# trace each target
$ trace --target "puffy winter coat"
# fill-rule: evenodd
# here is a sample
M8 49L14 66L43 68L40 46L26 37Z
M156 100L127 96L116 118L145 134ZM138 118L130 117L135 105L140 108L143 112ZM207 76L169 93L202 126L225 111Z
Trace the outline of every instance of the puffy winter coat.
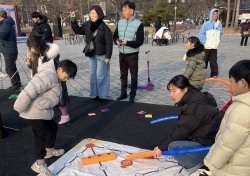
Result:
M216 136L215 142L207 155L204 160L204 164L212 171L213 175L218 176L250 176L250 114L250 92L236 96L232 98L233 103L229 107L226 112L221 124L220 128Z
M189 50L186 54L186 64L187 62L186 68L183 75L189 79L190 84L199 89L202 89L204 84L205 83L200 80L204 80L206 77L206 70L205 59L204 61L205 55L204 47L201 43L200 45L194 48Z
M223 31L221 22L219 20L215 21L212 18L213 12L219 9L213 8L210 12L209 20L204 23L201 28L199 32L199 37L200 41L204 44L206 50L207 49L217 49L218 46L222 37Z
M33 26L32 31L33 34L39 35L44 39L45 43L53 43L53 40L51 28L49 24L48 23L47 24L48 20L46 16L41 16L43 17L40 21L39 23L35 23Z
M241 26L241 31L240 32L242 37L249 37L249 34L247 35L245 35L242 33L248 31L248 34L250 31L249 32L250 26L250 22L246 23L243 23Z
M109 27L102 21L100 25L99 25L97 29L97 33L95 37L94 38L95 51L95 55L105 55L105 58L110 59L111 59L113 48L112 33ZM76 21L74 17L72 20L71 18L71 25L73 30L76 34L85 35L85 42L89 44L92 38L91 27L91 21L88 21L83 24L80 28Z
M0 22L0 53L13 54L17 54L18 52L17 48L16 35L15 26L14 28L15 23L13 19L11 17L7 17L7 18Z
M14 109L19 112L21 117L27 119L33 119L50 120L53 118L54 114L53 108L59 104L60 96L61 98L62 88L60 81L59 83L58 77L56 71L54 60L50 60L50 61L43 64L38 68L38 72L19 95L14 105Z
M181 113L180 113L176 127L171 135L170 135L158 146L162 151L168 149L169 143L173 141L184 140L196 142L202 145L206 146L210 146L214 143L215 137L218 131L223 115L219 110L217 106L216 102L212 95L208 93L204 93L197 90L194 90L190 87L187 93L186 93L177 105L177 106L181 108Z

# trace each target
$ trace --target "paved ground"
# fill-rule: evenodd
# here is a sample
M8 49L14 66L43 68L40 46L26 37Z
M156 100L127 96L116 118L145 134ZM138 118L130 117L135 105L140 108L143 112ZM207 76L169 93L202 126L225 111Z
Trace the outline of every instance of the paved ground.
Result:
M169 105L173 104L168 94L166 87L169 80L175 75L183 73L185 66L185 62L181 59L186 51L185 43L179 42L172 45L164 46L151 46L151 39L149 39L149 43L143 45L140 50L139 69L139 85L143 85L147 84L147 56L144 51L150 50L149 56L150 64L150 74L151 82L156 86L152 91L142 90L138 90L135 101L153 104L165 104ZM70 59L77 63L79 71L75 79L68 82L69 95L88 97L89 95L88 57L87 59L82 52L83 48L83 44L66 45L64 40L59 40L54 42L59 44L61 49L61 59ZM239 45L240 41L240 35L224 35L218 50L219 76L224 79L228 79L228 72L232 65L238 61L244 59L249 59L249 46L245 47ZM111 83L109 95L109 99L114 99L120 95L120 79L118 51L117 47L115 45L111 63ZM226 85L219 83L206 83L204 87L203 91L208 91L213 94L217 101L220 108L228 101L231 96L227 91ZM18 44L19 54L17 64L21 77L23 85L26 85L29 80L29 70L25 64L24 60L27 48L25 44ZM0 87L5 89L10 86L9 78L4 78L4 80L0 82ZM198 30L191 30L191 35L197 36ZM208 68L207 75L210 75L210 68ZM4 71L4 62L2 68Z

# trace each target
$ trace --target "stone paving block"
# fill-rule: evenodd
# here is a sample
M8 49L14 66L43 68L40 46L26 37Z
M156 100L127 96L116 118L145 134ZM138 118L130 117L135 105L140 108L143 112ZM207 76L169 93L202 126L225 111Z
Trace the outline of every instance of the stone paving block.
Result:
M136 102L141 102L153 104L164 104L173 105L166 88L168 81L174 76L178 74L182 74L185 68L186 64L182 59L186 51L186 45L180 41L172 45L164 46L151 46L151 40L149 37L149 43L145 44L140 48L139 63L138 84L143 85L147 84L147 59L149 59L150 67L150 80L155 86L152 91L147 91L142 89L138 89L136 98ZM54 42L60 45L60 60L67 59L71 59L78 65L78 73L75 79L68 81L68 90L70 95L86 97L89 97L89 81L88 58L86 58L82 52L83 48L83 45L65 45L64 40L58 40ZM228 72L232 65L236 63L238 60L249 59L249 55L246 54L250 47L240 47L240 36L224 35L218 49L218 54L219 76L220 78L228 80ZM114 99L120 95L120 82L119 57L117 46L114 45L110 66L110 89L109 98ZM213 94L220 108L229 100L231 96L227 91L226 86L219 83L205 83L203 91L208 91ZM28 82L30 78L29 69L24 62L26 55L27 46L24 42L23 44L18 44L19 55L18 56L17 67L22 66L19 70L23 85L25 86ZM3 79L3 88L5 89L10 86L10 81L8 77ZM191 35L198 36L198 30L191 30ZM150 50L148 57L144 52ZM210 69L208 66L207 77L210 73ZM4 61L3 63L2 70L4 70ZM130 84L130 73L128 77ZM123 101L129 101L127 99Z

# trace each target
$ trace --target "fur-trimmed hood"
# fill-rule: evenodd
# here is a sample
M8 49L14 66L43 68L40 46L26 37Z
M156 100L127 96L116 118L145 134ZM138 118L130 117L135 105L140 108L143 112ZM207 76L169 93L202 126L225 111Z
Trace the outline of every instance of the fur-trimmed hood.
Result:
M186 57L191 57L204 51L204 46L205 45L201 44L196 47L187 51L186 55L188 56Z
M45 56L49 59L54 59L59 55L59 51L60 51L59 45L58 45L54 43L46 43L49 47L48 48L45 52Z

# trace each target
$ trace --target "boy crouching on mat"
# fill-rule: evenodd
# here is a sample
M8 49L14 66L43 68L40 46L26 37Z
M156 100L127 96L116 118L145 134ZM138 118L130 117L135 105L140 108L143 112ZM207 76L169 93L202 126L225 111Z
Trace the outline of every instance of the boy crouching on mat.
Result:
M53 176L54 174L50 172L45 163L45 158L50 158L54 156L59 156L64 154L64 149L57 149L59 150L53 148L55 143L58 128L57 124L53 118L54 114L53 108L58 105L62 93L62 89L61 82L66 81L71 78L74 78L77 72L77 67L75 63L69 60L63 60L58 64L53 60L49 60L51 61L45 63L38 67L38 72L27 85L24 89L19 95L14 105L14 109L19 113L21 117L30 121L34 137L35 153L37 160L31 167L32 170L38 173L42 176Z
M234 176L238 175L243 176L250 176L250 161L249 163L250 155L250 116L249 118L250 110L250 60L243 60L236 63L229 71L229 75L233 97L232 98L232 103L226 111L222 121L214 143L211 148L204 160L204 164L205 166L201 169L199 169L194 173L190 176Z

